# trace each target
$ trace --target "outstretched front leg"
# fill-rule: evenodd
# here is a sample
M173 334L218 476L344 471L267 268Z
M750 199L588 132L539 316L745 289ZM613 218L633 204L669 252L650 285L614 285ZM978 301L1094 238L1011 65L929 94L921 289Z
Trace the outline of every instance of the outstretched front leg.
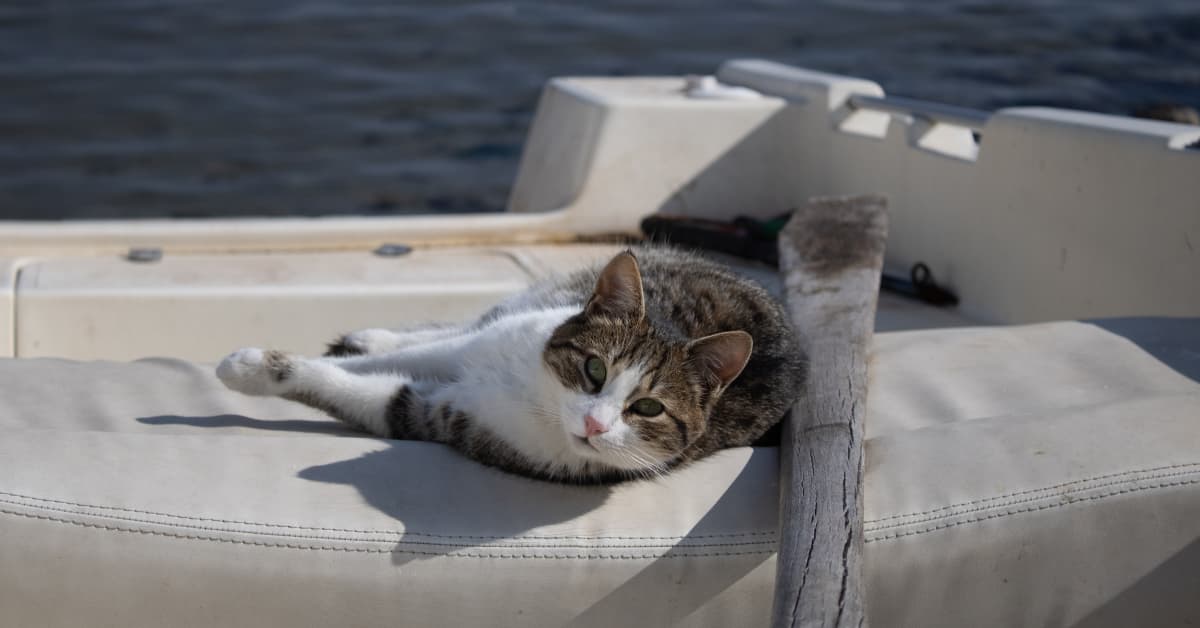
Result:
M381 437L450 442L463 437L468 421L445 404L436 405L428 400L436 384L418 381L399 373L352 373L329 361L310 359L282 352L250 348L239 350L228 356L217 366L216 375L228 388L250 395L283 397L319 409L344 422Z
M442 341L464 333L467 330L460 326L448 326L431 325L407 330L393 330L377 328L363 330L346 334L329 343L325 356L330 357L340 357L382 354L404 349L427 343Z

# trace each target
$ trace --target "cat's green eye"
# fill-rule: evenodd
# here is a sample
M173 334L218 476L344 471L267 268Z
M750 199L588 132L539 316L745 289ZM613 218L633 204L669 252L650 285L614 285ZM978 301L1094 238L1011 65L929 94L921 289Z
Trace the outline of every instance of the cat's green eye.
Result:
M647 398L643 398L633 403L631 407L634 412L640 415L648 417L656 416L662 413L664 408L662 403L653 399Z
M584 368L586 374L588 378L598 389L602 387L606 380L607 372L604 361L598 357L592 356L585 361Z

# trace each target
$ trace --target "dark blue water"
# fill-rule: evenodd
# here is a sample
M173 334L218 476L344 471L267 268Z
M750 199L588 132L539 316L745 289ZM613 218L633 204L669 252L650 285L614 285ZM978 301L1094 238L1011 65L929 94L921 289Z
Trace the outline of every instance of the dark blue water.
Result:
M295 215L486 211L502 209L541 84L550 76L709 73L725 58L753 56L875 79L890 93L986 109L1018 104L1042 104L1123 114L1156 101L1200 105L1200 0L968 1L689 2L490 3L365 1L8 0L0 5L0 218Z

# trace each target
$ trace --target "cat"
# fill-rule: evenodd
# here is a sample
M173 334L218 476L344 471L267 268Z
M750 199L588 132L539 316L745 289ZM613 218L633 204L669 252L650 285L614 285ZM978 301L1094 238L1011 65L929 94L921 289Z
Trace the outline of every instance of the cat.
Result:
M376 329L348 334L332 343L325 357L309 359L277 351L243 349L229 355L217 366L217 377L231 389L247 394L279 396L317 408L344 422L381 437L434 441L448 444L481 463L534 478L570 483L607 483L661 474L725 448L752 444L783 417L801 392L807 367L798 340L781 305L760 285L704 258L672 248L640 247L618 254L602 268L591 268L539 283L503 302L467 326L434 326L403 332Z

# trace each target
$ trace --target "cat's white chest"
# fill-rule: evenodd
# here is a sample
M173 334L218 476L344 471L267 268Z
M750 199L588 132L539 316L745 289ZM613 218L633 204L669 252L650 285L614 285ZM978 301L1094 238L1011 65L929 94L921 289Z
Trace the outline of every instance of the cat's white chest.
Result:
M557 415L563 386L544 368L543 357L546 343L556 327L579 311L575 306L515 314L498 319L482 330L463 350L460 377L452 387L456 406L468 410L481 425L529 458L549 462L561 462L568 451L564 433Z

